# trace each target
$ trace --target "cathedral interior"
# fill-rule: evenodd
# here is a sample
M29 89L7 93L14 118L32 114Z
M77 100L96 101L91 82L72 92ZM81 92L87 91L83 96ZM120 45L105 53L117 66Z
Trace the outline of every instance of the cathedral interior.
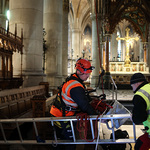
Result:
M88 82L93 88L98 81L99 73L104 68L107 77L110 73L117 85L128 84L132 73L141 72L149 79L149 69L150 63L149 59L150 55L149 50L149 19L150 21L149 8L150 2L145 0L125 0L120 2L119 0L109 0L105 1L101 0L63 0L62 2L56 1L57 2L42 0L36 1L36 5L32 0L31 2L17 1L17 5L14 4L16 0L0 0L1 13L0 20L1 30L0 69L0 75L1 89L36 86L41 82L48 82L51 90L56 89L63 82L66 77L75 71L74 66L78 58L84 58L90 60L95 69L92 74Z
M32 87L36 87L43 84L47 89L47 94L56 91L58 86L60 86L67 76L75 72L75 63L78 58L83 58L88 59L95 68L92 73L86 84L91 87L96 87L99 79L100 73L105 69L105 73L103 77L105 87L108 88L110 82L110 75L118 87L130 89L130 79L131 75L137 72L141 72L144 74L148 81L150 81L150 36L149 32L150 26L150 0L0 0L0 87L1 99L0 104L4 105L4 104L8 99L8 93L26 88L32 91ZM11 99L17 99L17 94L14 94ZM34 96L27 92L26 92L26 96ZM10 114L8 113L9 118L11 118ZM31 107L27 103L27 107ZM41 94L42 92L37 91Z

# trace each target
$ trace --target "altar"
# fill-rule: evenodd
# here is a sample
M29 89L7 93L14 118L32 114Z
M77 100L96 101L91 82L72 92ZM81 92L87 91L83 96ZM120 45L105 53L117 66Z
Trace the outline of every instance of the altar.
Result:
M131 61L130 66L126 67L125 64L125 62L110 62L109 64L110 72L114 74L116 73L123 74L132 74L136 72L149 73L149 66L148 68L145 62L132 62Z
M150 82L149 66L148 68L145 62L131 62L129 67L127 67L125 66L125 62L110 62L109 65L110 73L115 82L117 86L121 86L121 84L123 89L123 87L126 88L131 88L130 83L130 79L133 74L137 72L140 72L144 74L148 82L149 80Z
M130 29L127 26L126 31L126 36L124 37L118 37L116 38L117 42L119 40L125 41L125 57L124 61L110 61L109 64L109 71L114 80L116 84L121 85L130 85L130 79L133 74L137 72L139 72L143 73L148 81L150 80L149 67L148 67L146 62L147 62L145 58L146 58L146 53L144 53L144 57L143 60L145 61L133 61L133 59L130 59L130 55L129 52L131 47L131 43L134 41L138 41L139 39L139 37L130 37L129 34ZM144 50L145 52L145 49Z

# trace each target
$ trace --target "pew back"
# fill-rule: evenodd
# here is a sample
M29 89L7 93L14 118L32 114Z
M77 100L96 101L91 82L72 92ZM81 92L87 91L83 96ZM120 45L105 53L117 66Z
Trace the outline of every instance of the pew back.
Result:
M0 91L0 118L11 118L20 117L18 116L22 115L31 109L31 98L35 95L45 95L45 86L43 85L38 85L40 86L26 87L27 88L13 89Z

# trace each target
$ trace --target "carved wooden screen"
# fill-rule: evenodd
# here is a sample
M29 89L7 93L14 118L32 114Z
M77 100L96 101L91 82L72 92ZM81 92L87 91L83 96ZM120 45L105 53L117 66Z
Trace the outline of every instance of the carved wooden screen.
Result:
M4 28L0 27L0 79L9 79L13 78L13 73L12 60L12 56L14 52L20 52L20 54L22 54L23 40L23 34L21 38L19 37L15 34L13 34L8 31L7 32ZM15 27L15 33L17 29ZM22 64L21 61L20 64Z

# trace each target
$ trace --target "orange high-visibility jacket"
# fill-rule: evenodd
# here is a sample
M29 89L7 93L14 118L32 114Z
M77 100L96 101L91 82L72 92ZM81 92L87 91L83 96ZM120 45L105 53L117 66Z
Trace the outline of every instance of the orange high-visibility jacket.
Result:
M63 84L62 91L61 93L62 99L66 106L72 108L78 108L78 106L76 102L71 98L70 93L71 89L77 87L81 87L85 89L85 88L78 80L78 78L76 74L73 74L73 76L74 78L68 81ZM56 117L62 117L63 115L63 114L62 110L59 109L53 105L52 106L50 111L50 115L51 114ZM75 113L76 112L71 110L69 111L65 111L65 115L68 116L73 116Z

